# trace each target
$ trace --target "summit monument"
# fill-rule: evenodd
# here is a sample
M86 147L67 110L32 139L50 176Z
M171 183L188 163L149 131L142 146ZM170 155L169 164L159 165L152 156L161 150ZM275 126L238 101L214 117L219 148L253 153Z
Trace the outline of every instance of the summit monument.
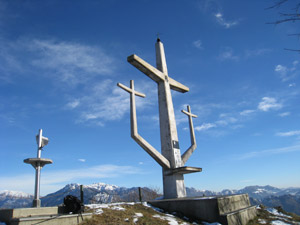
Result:
M158 151L141 136L138 131L135 96L146 97L145 94L135 91L133 79L130 82L130 88L120 83L116 84L130 94L130 107L131 137L162 167L163 181L163 189L164 199L151 201L149 203L154 206L163 209L168 212L177 212L189 218L202 221L215 222L219 222L225 225L245 225L256 216L256 210L255 206L251 206L248 195L246 194L224 196L198 197L190 198L186 197L186 191L184 183L184 174L197 172L201 172L202 168L184 166L196 147L196 143L192 118L198 117L192 113L190 106L187 106L187 111L183 110L181 111L188 116L189 122L191 141L191 146L182 154L181 154L177 131L171 92L171 89L183 93L189 91L189 88L170 77L168 73L164 49L162 42L158 38L155 45L156 53L156 68L151 65L136 55L132 55L127 58L127 61L150 78L157 83L158 93L161 151Z
M130 93L131 117L131 136L156 162L162 166L163 180L163 190L165 199L178 198L186 197L186 191L184 183L184 174L197 172L201 172L202 168L184 166L186 162L196 148L196 143L193 125L192 118L197 116L191 113L190 105L186 111L181 111L189 117L189 121L191 138L191 146L181 155L178 138L171 92L171 89L183 93L189 91L189 88L170 77L168 73L164 49L164 47L159 38L155 45L156 53L156 68L146 62L136 55L132 55L127 58L127 61L150 78L157 83L158 91L159 114L161 147L161 153L159 152L138 134L135 101L135 95L142 97L145 97L145 95L134 90L134 81L132 80L129 88L119 83L118 86Z

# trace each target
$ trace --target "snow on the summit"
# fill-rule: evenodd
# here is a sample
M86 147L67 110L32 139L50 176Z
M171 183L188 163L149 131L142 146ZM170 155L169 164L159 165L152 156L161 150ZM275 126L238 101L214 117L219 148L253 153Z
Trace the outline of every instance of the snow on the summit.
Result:
M85 185L86 187L93 188L99 190L115 190L116 188L120 188L119 187L115 185L111 185L99 182L100 183L89 184L91 185Z
M259 224L267 224L267 222L263 219L258 219Z
M5 191L1 191L0 194L0 195L12 197L23 198L30 198L34 197L30 194L19 191L13 191L3 190Z
M267 190L259 188L253 193L259 194L258 193L266 192L265 191Z
M125 211L125 208L124 208L120 206L114 206L109 209L121 211Z
M278 210L274 208L268 208L267 211L272 214L276 216L279 216L288 218L292 218L292 217L287 215L280 212L278 212Z
M141 217L143 217L143 214L141 213L135 213L135 214L133 218L133 222L136 223L138 222L138 218Z
M176 216L174 216L170 214L165 214L165 216L161 216L161 215L156 214L154 215L153 216L153 217L158 218L162 220L167 220L169 225L186 225L188 224L184 222L182 223L178 223L178 222L175 217Z
M217 222L212 223L202 222L203 225L223 225Z
M289 223L285 223L285 222L278 220L274 220L276 221L272 221L271 224L274 225L289 225Z

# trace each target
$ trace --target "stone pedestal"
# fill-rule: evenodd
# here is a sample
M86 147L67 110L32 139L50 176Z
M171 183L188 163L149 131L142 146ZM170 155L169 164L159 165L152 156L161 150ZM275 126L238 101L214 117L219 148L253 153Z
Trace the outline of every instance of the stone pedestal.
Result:
M92 213L74 214L64 214L64 207L42 207L40 208L29 208L7 209L0 209L0 222L4 222L8 225L30 225L34 224L53 225L76 225L83 221L84 219L88 219L92 217Z
M248 194L242 194L240 195L223 196L205 197L195 197L191 198L171 199L151 201L150 200L149 204L162 209L168 212L177 212L189 218L202 221L211 222L218 222L224 225L245 225L252 219L256 216L256 207L251 205L249 199Z

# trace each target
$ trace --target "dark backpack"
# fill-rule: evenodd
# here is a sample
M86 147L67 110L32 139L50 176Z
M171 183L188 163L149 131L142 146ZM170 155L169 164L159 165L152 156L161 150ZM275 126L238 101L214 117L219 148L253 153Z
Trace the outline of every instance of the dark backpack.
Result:
M84 207L81 201L76 197L72 195L67 195L64 199L64 203L66 211L66 212L70 213L71 212L75 214L83 212L83 209Z

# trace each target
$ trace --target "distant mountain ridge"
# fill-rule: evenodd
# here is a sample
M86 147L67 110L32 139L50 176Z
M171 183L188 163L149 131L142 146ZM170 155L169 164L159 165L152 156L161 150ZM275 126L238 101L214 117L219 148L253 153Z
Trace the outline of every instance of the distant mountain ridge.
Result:
M257 186L248 186L239 190L235 190L225 189L220 192L205 190L198 190L194 188L186 188L188 197L201 196L210 196L227 195L248 193L252 204L263 204L269 207L280 206L287 211L296 213L296 214L300 215L300 188L277 188L269 185L265 186ZM99 203L107 203L125 201L138 201L139 198L138 193L138 188L134 187L130 188L120 187L103 183L94 183L96 184L84 185L84 204ZM10 208L31 207L33 196L25 193L12 191L0 192L0 208ZM53 206L62 204L65 196L70 194L75 196L80 197L80 185L72 183L67 185L63 188L53 193L47 195L41 198L42 206ZM143 201L154 199L159 196L156 192L148 188L144 187L142 191L143 196Z
M225 189L220 192L216 192L207 190L202 191L194 188L187 188L187 192L188 196L204 196L202 195L209 196L223 195L242 194L247 193L250 197L259 200L261 200L267 197L274 196L282 196L286 195L299 196L300 198L300 188L279 188L273 187L269 185L264 186L260 186L256 185L257 186L248 186L242 189L238 190L233 190Z

